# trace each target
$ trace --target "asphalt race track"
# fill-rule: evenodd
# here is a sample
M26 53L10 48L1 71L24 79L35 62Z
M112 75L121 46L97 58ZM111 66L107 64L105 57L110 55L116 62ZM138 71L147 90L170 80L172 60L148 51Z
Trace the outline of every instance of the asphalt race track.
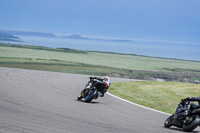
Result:
M183 131L174 127L168 129L163 127L163 122L168 116L168 115L145 109L118 99L107 94L103 98L99 98L90 103L84 103L86 102L76 100L77 96L83 88L88 80L88 75L83 75L49 72L29 70L9 68L0 67L0 133L170 133L177 133ZM129 81L125 79L111 78L112 82L125 81ZM198 127L194 132L200 131Z

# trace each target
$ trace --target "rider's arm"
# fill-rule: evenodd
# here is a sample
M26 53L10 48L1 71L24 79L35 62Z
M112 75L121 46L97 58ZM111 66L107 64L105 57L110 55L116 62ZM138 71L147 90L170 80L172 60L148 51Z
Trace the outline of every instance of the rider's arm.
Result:
M185 101L198 101L198 102L200 106L200 97L188 97L183 100Z
M103 81L103 79L99 78L97 80L101 81L102 83Z
M101 78L95 77L88 77L91 79L99 79Z
M200 107L200 105L194 104L196 103L191 102L190 105L193 111L193 109L199 109Z
M183 100L185 101L200 101L200 97L188 97Z
M100 80L99 81L103 82L103 79L102 78L94 77L90 77L90 81L92 79Z

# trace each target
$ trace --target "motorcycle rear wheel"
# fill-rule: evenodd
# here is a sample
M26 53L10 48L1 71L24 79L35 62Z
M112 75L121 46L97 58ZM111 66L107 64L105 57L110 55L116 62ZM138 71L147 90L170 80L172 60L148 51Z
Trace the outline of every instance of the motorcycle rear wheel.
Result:
M200 120L199 116L192 116L193 120L193 121L188 124L183 124L183 131L190 132L194 130L198 125L199 127Z
M98 94L98 90L96 89L90 91L94 91L93 92L89 97L88 95L85 99L85 102L89 102L95 98Z

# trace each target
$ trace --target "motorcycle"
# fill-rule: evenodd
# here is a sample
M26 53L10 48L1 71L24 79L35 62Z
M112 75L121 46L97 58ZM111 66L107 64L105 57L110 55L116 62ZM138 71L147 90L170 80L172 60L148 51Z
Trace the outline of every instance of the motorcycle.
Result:
M191 105L189 101L187 101L187 102L183 104L183 102L181 102L178 104L176 116L178 117L174 118L175 114L175 113L170 116L166 119L164 123L164 127L168 128L172 126L179 127L177 128L181 128L184 130L182 131L188 132L193 131L196 127L200 126L200 110L198 109L191 109Z
M90 102L94 99L97 99L100 93L98 92L100 92L105 88L105 84L103 84L100 82L94 82L92 86L92 87L87 88L83 89L79 95L78 95L77 99L80 100L83 98L85 99L85 102Z

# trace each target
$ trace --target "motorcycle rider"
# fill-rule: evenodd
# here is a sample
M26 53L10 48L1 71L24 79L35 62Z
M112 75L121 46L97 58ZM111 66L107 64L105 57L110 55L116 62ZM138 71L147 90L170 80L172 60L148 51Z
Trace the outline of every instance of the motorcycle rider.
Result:
M180 125L177 119L178 119L178 115L180 114L182 115L186 115L186 113L182 113L185 111L184 105L185 105L189 104L190 106L190 110L192 110L200 108L200 97L188 97L184 99L181 99L181 102L179 103L177 108L176 109L175 114L174 112L174 117L173 122L172 120L173 125L180 126ZM198 103L198 105L192 102L189 101L197 101ZM186 116L186 121L190 121L189 118L188 120Z
M91 87L96 87L97 83L102 83L102 84L104 88L103 87L102 91L98 92L98 96L103 97L105 92L107 92L108 89L111 83L111 81L109 77L106 76L102 78L95 77L91 77L89 78L90 80L86 85L85 89L84 90L86 95L87 93Z

